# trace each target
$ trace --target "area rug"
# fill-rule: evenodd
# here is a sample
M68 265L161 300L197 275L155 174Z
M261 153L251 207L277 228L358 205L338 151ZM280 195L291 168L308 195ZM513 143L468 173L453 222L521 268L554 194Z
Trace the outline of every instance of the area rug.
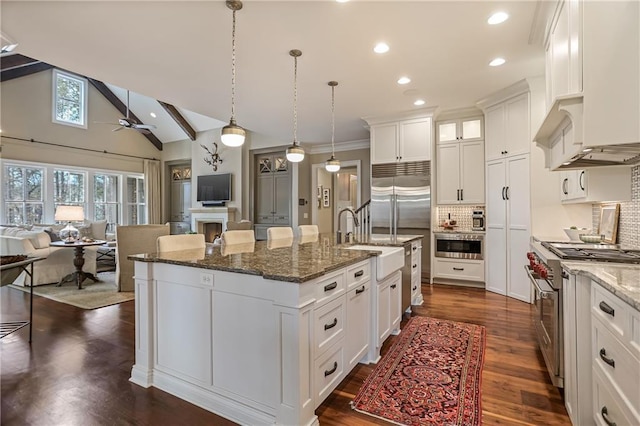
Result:
M482 424L480 387L485 347L485 326L424 317L413 317L408 322L392 346L368 377L351 404L355 410L401 425L478 425Z
M115 272L112 271L108 272L100 272L96 275L100 281L95 283L88 279L83 283L81 291L73 283L66 283L59 287L55 284L35 286L33 290L35 295L41 296L46 298L78 307L84 309L94 309L133 300L135 299L134 292L118 292L115 280ZM29 293L29 287L10 285L10 287Z

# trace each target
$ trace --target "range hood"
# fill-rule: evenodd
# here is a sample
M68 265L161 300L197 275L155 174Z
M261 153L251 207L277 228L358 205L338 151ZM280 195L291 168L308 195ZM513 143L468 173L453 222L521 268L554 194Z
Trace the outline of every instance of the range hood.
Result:
M640 163L640 138L635 136L638 132L633 129L625 133L618 131L621 124L604 120L585 120L585 96L581 93L557 97L549 110L534 138L534 142L544 151L546 167L552 170L573 169L602 166L629 166ZM625 143L615 143L621 141Z

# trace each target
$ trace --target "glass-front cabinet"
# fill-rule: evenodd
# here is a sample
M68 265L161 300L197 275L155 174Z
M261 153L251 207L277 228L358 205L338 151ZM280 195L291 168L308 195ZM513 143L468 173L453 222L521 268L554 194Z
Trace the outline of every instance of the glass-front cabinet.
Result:
M266 239L266 228L269 226L259 226L262 225L277 225L286 226L290 225L291 199L291 178L290 165L287 160L284 152L270 153L256 156L255 214L256 234L257 238L261 240L262 233Z
M468 118L466 119L461 119L439 122L437 128L438 142L471 141L474 140L483 140L482 118Z

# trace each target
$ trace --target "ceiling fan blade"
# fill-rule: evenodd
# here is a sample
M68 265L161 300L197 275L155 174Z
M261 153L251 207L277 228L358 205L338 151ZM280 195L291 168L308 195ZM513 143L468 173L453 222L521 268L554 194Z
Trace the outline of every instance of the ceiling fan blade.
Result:
M134 124L133 127L137 129L148 129L146 130L156 129L156 127L155 125L147 124Z
M111 130L114 132L122 130L124 128L121 126L119 127L117 127Z
M137 127L132 129L136 130L141 133L146 134L150 134L151 132L151 131L145 128L139 128Z

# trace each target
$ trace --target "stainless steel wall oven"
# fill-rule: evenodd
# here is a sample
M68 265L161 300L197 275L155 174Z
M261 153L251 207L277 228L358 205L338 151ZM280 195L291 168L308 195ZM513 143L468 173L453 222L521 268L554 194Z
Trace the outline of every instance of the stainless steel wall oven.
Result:
M435 233L435 257L441 257L467 259L475 259L482 260L484 251L484 234L450 233Z

